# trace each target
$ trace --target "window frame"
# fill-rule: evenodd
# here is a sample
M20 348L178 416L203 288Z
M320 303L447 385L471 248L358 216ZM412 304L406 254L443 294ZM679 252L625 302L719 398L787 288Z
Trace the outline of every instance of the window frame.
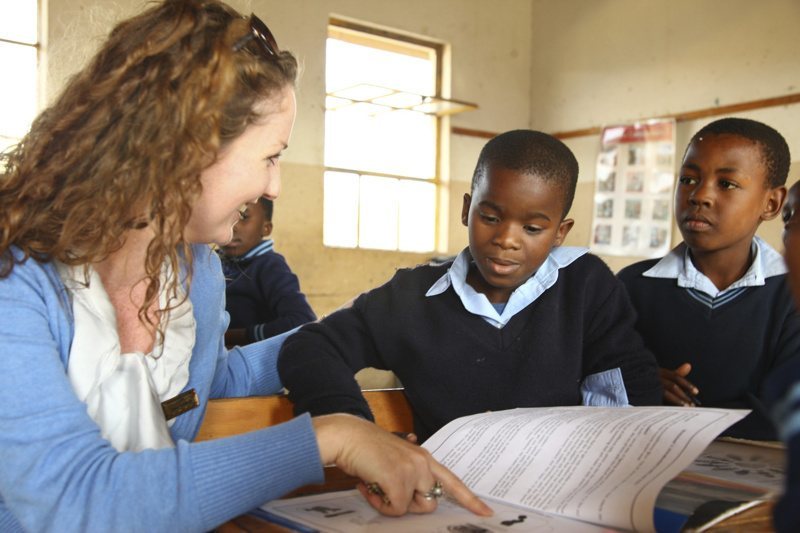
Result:
M356 247L342 247L323 244L325 248L337 248L378 252L422 254L440 252L444 240L446 243L446 232L442 227L443 207L446 181L442 177L443 124L444 116L433 114L434 120L435 155L433 176L429 179L354 168L345 168L323 165L324 172L338 172L354 174L360 176L372 176L433 184L435 191L435 205L433 235L433 250L421 252L400 249L399 245L393 249L381 249L362 247L360 243L360 235L356 235ZM435 97L443 98L444 63L447 44L334 16L330 16L328 22L328 39L333 27L366 34L370 36L382 38L431 49L435 59L435 78L434 83ZM357 219L360 219L360 208L357 214ZM329 112L325 107L325 113Z
M45 47L44 42L47 29L45 13L47 6L47 0L35 0L36 8L36 38L34 43L32 43L6 38L0 34L0 42L16 46L23 46L35 49L36 63L35 68L36 76L35 85L37 94L35 96L36 110L32 119L33 121L41 111L45 98L45 78L44 74L46 70L44 50ZM12 145L20 141L22 137L19 138L7 136L0 130L0 139L5 140L12 141Z

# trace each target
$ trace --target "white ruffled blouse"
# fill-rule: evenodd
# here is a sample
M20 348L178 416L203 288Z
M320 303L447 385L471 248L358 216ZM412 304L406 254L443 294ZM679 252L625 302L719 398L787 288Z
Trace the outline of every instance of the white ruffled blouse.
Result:
M118 451L137 451L175 446L168 429L171 423L166 420L160 402L174 397L182 391L189 379L189 364L195 341L195 324L191 301L187 298L164 318L167 324L162 342L158 342L148 355L141 352L121 353L114 309L98 275L93 269L89 268L89 285L85 284L83 267L70 267L57 262L58 271L72 298L75 333L70 351L67 371L72 386L79 399L86 403L88 413L99 426L102 434ZM163 291L158 300L163 310L167 304L167 296Z

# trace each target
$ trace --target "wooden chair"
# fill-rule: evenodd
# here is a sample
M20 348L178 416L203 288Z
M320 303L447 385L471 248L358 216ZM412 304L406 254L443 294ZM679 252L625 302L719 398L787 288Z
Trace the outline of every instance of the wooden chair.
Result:
M293 416L293 405L285 395L211 400L196 440L201 441L239 434L274 425L290 420ZM380 390L364 391L364 395L375 417L377 425L389 431L406 433L413 431L413 418L411 409L401 388ZM325 482L300 488L286 496L296 496L336 490L342 490L354 488L358 480L334 467L326 467L325 472Z

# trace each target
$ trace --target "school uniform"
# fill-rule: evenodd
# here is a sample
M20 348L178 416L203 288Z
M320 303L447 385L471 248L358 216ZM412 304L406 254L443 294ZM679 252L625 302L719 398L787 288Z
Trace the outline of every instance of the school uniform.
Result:
M245 328L248 343L259 341L279 334L306 323L317 319L300 288L298 278L291 270L283 256L274 251L274 243L272 239L266 239L239 258L231 258L223 256L223 269L226 279L226 309L230 315L229 329Z
M392 370L399 378L414 412L415 430L422 441L453 418L488 410L566 405L598 405L659 404L661 392L655 361L633 328L635 315L622 285L601 260L582 248L560 247L554 249L533 277L513 292L505 306L496 308L465 281L472 259L466 249L451 263L399 270L388 283L357 298L351 308L340 310L320 322L306 325L284 343L278 362L279 372L298 413L309 411L313 415L336 412L346 412L373 419L352 375L364 367Z
M752 413L726 431L727 435L745 438L775 440L777 435L763 402L765 380L768 374L800 356L800 323L787 286L786 269L782 256L757 236L752 243L752 264L742 278L723 290L717 289L710 279L696 269L691 260L688 247L683 242L662 259L643 261L625 268L618 275L626 287L638 314L636 327L662 368L674 369L686 362L692 364L692 372L686 377L700 389L698 397L703 406L752 409Z
M795 358L768 377L766 388L766 401L771 407L771 412L776 423L779 437L786 445L787 464L784 491L774 508L774 528L779 533L787 533L800 531L800 508L797 504L800 499L800 359Z

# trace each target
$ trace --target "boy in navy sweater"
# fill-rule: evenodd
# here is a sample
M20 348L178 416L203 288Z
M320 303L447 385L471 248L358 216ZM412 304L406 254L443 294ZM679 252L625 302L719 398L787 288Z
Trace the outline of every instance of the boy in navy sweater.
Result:
M782 367L771 375L767 381L766 392L767 401L771 404L779 435L786 445L787 453L786 483L784 493L775 507L774 516L774 528L779 533L800 532L800 507L796 506L800 498L800 359L795 358L791 363ZM796 182L789 190L786 203L783 209L785 257L788 269L788 282L794 298L795 305L800 305L800 182Z
M800 323L786 285L786 269L782 256L754 234L761 222L779 215L786 193L785 183L790 161L789 149L783 137L771 127L753 120L726 118L708 124L693 136L685 153L675 195L675 216L684 241L664 258L637 263L622 270L618 276L625 284L638 314L637 328L660 364L666 404L752 409L752 413L725 433L742 438L774 440L777 435L763 405L764 383L768 373L800 357Z
M230 324L225 336L226 346L244 345L270 337L317 319L300 288L297 277L290 269L284 258L273 250L273 240L268 238L272 231L273 201L261 197L258 202L252 203L242 212L240 221L234 226L233 239L222 248L223 269L226 279L226 309L230 315Z
M469 231L469 247L447 264L399 270L387 284L358 297L350 308L337 311L316 324L309 324L286 340L279 357L278 370L298 413L308 411L313 415L344 411L373 419L353 376L360 368L371 367L393 370L402 382L415 416L415 431L421 441L454 418L483 411L532 406L657 404L662 394L654 359L634 329L635 315L623 287L600 259L587 253L585 248L560 247L574 221L565 217L571 206L578 175L578 163L569 149L557 139L539 132L518 129L495 137L482 149L469 193L463 198L462 221Z

